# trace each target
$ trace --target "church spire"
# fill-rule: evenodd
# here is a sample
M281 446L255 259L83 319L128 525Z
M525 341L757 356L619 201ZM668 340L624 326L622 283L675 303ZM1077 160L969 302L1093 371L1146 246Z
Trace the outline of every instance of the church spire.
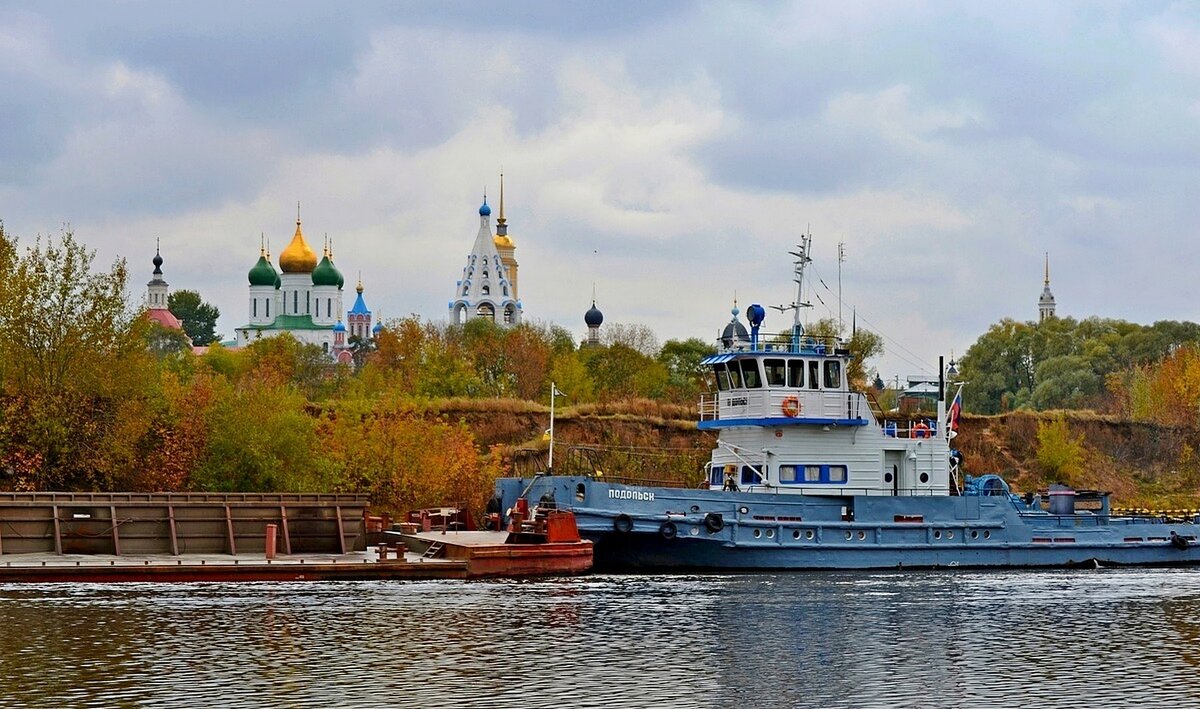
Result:
M507 227L504 208L504 176L502 171L499 176L500 182L499 211L497 221L497 236L503 236L507 234Z
M1056 303L1053 295L1050 289L1050 284L1048 258L1048 252L1045 252L1044 281L1044 288L1038 302L1039 312L1039 322L1055 317Z

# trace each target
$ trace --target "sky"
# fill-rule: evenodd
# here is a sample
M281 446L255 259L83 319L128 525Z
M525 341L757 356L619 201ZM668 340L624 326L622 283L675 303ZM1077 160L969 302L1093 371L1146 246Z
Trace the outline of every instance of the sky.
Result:
M130 301L141 300L158 238L170 287L195 289L222 311L217 330L227 337L248 319L247 273L266 234L275 255L291 239L298 201L308 242L317 249L327 233L347 282L347 308L360 271L368 305L387 320L412 314L442 321L473 242L483 192L494 205L503 169L508 223L515 242L525 320L563 325L582 338L593 291L608 323L647 324L663 339L695 337L714 342L733 303L789 304L794 298L789 250L810 231L815 255L811 318L839 316L837 243L844 242L840 315L884 335L885 353L873 363L885 378L935 371L938 355L959 355L1001 318L1036 319L1046 251L1059 314L1146 322L1200 319L1195 291L1200 242L1200 5L1168 2L563 2L319 3L149 2L17 3L0 1L0 221L25 243L68 227L95 252L99 268L126 257L132 273ZM765 327L783 330L791 319L769 309Z

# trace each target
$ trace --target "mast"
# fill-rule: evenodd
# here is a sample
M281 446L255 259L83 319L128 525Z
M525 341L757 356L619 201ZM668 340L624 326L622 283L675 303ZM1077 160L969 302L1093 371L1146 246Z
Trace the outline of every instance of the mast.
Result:
M788 253L795 258L794 265L794 281L797 287L795 299L791 304L771 306L782 313L789 310L793 311L792 342L793 349L798 349L804 330L801 320L801 312L803 308L811 308L812 304L803 300L803 285L805 268L812 260L811 255L811 245L812 237L810 233L802 236L801 243L797 245L794 251Z

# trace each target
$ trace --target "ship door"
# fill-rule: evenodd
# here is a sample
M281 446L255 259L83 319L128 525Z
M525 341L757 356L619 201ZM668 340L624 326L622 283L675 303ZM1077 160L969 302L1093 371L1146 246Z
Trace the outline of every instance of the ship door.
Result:
M890 487L893 495L900 495L903 488L901 482L904 477L905 458L903 451L889 450L884 452L884 464L883 479L886 487Z

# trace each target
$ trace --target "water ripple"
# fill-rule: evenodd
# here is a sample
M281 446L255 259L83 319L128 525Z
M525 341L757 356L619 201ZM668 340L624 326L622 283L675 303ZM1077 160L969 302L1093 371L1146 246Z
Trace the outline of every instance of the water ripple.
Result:
M1066 572L912 572L727 575L604 576L533 581L222 584L0 585L0 706L285 707L474 706L612 707L617 706L728 707L746 706L861 707L1167 705L1200 706L1200 571L1101 570Z

